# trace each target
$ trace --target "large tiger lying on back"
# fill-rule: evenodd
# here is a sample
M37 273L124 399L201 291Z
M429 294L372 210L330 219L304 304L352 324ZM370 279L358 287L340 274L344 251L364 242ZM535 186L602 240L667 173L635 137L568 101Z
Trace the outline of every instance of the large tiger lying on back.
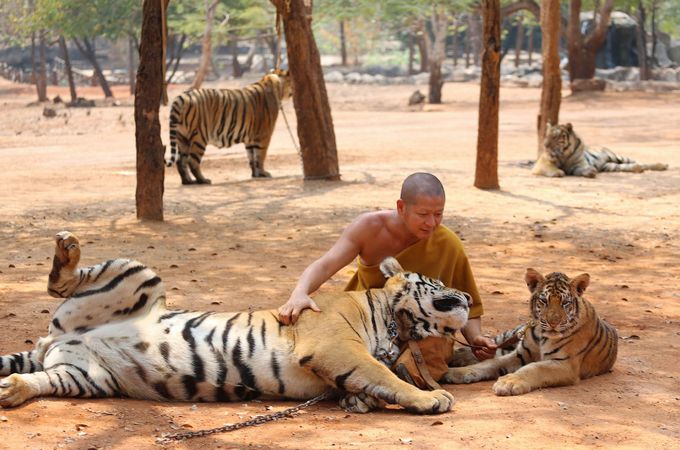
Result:
M292 82L288 71L276 70L255 83L240 89L198 89L187 91L174 99L171 108L169 122L169 137L171 156L167 163L168 167L177 161L177 168L183 184L209 184L210 180L204 177L199 167L208 144L222 148L229 147L237 143L244 143L247 151L252 177L271 177L264 169L264 163L278 114L281 101L290 97L292 93ZM194 175L195 180L190 177L189 170Z
M57 235L56 250L47 290L53 296L65 299L54 313L47 337L39 339L35 350L0 356L0 407L16 406L36 396L85 397L126 396L141 399L177 401L217 401L244 400L264 396L272 398L309 399L333 389L345 394L340 404L350 411L365 412L388 403L398 404L415 413L441 413L452 409L453 397L445 390L423 391L401 380L375 358L394 360L398 355L397 338L404 341L451 334L465 325L469 309L470 296L421 275L403 272L396 259L388 258L380 266L388 280L383 289L322 295L314 297L322 312L305 311L294 326L282 326L275 310L237 313L196 312L166 309L164 286L157 274L139 262L122 259L110 260L90 268L78 268L80 249L77 238L66 231Z
M514 332L523 331L523 337L512 352L470 366L450 368L443 381L450 383L468 383L499 378L492 390L498 395L520 395L542 387L576 384L579 380L608 372L614 365L617 355L618 336L616 329L599 318L592 304L581 296L589 284L589 274L582 274L571 280L564 274L555 272L544 277L532 269L528 269L525 278L531 294L530 307L531 319L527 327L518 327ZM506 335L495 339L497 345L506 339Z
M597 149L586 146L579 136L575 133L571 123L553 126L548 122L544 142L544 150L534 165L532 173L536 175L542 175L552 177L561 177L565 175L583 176L593 178L599 172L633 172L638 173L647 170L663 171L667 169L669 165L660 163L650 164L641 164L629 158L617 155L612 151L604 147Z

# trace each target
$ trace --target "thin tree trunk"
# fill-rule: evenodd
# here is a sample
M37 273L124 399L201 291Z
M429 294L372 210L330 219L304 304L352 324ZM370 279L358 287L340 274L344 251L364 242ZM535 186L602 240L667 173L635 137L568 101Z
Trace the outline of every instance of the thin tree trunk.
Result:
M453 67L457 67L458 60L459 56L459 40L460 38L458 17L454 17L454 22L452 42L452 57Z
M347 65L347 51L346 44L345 25L345 21L341 20L339 23L340 42L341 64L345 68Z
M128 64L129 86L131 96L135 93L135 87L134 66L135 61L134 54L135 56L136 47L134 46L134 42L131 36L128 36Z
M422 22L418 26L419 32L416 36L416 42L419 50L420 58L420 66L419 73L427 72L429 65L429 47L428 43L429 39L428 31Z
M137 174L136 199L137 219L146 220L163 221L164 166L164 148L160 135L159 107L162 96L164 76L163 70L164 58L162 45L163 39L162 8L167 8L168 0L161 2L157 0L143 0L143 20L141 34L140 59L137 72L135 99L135 123Z
M432 54L430 58L430 67L429 88L428 101L432 104L441 104L443 80L441 66L445 58L445 41L447 33L448 19L447 15L438 11L434 10L430 21L434 34L434 41L432 44Z
M82 44L76 37L72 40L76 45L81 53L90 63L92 65L95 72L95 78L99 83L104 93L106 98L112 98L113 94L106 79L105 78L98 62L92 45L88 39L84 37Z
M166 80L166 84L170 83L174 77L178 69L184 49L184 44L188 35L182 34L178 43L175 38L175 42L172 51L170 55L169 61L172 65L172 70L170 74Z
M480 17L478 13L470 14L469 24L471 31L471 51L474 65L479 67L480 61L480 56L482 51L481 38L481 28Z
M522 14L520 14L517 24L516 42L515 51L515 57L514 66L519 67L521 60L521 52L523 48L523 40L525 31L524 26L524 18Z
M646 12L644 6L643 1L639 0L637 11L638 25L636 30L637 32L637 46L639 65L639 74L640 80L649 80L651 77L651 73L649 65L649 60L647 52L647 45L645 25L646 17Z
M657 39L656 26L656 1L653 1L651 5L651 10L652 14L651 19L651 35L652 39L651 58L652 66L658 65L658 62L656 56Z
M241 78L243 74L243 71L240 64L238 60L238 41L235 35L231 35L228 45L231 53L232 59L232 73L234 78Z
M534 46L533 47L534 33L534 27L533 25L529 27L528 36L528 44L527 48L528 56L528 65L530 66L532 65Z
M206 14L206 22L202 42L202 52L199 67L196 73L195 78L191 86L192 89L196 89L200 88L210 67L212 54L212 31L215 13L218 2L218 0L205 0Z
M75 103L77 100L77 96L76 87L73 76L72 68L68 51L67 45L64 37L60 35L58 40L63 56L65 65L65 69L68 81L71 99L71 103Z
M480 83L480 99L479 104L477 154L474 186L481 189L499 189L498 170L498 144L499 110L501 30L500 0L482 0L483 24L483 38L482 71Z
M413 33L409 32L408 39L408 75L412 75L415 73L414 70L415 44L415 38Z
M45 43L45 33L40 30L38 41L38 64L36 80L36 86L38 97L38 101L43 102L48 100L47 95L47 83L46 66Z
M468 21L468 26L466 31L465 34L464 51L465 55L465 68L469 68L470 67L471 57L471 46L472 48L471 41L472 41L471 32L469 24L469 18Z
M560 17L560 8L559 3L552 0L542 0L540 17L542 34L543 79L540 109L537 121L537 129L538 143L537 156L540 156L544 147L543 143L548 122L554 125L559 124L559 113L561 101L561 71L559 65Z
M312 15L311 2L306 6L307 0L271 0L282 17L286 39L288 59L294 88L294 105L297 117L297 130L303 161L303 171L305 180L317 179L340 180L336 143L331 113L320 61L320 55L313 36L311 25Z

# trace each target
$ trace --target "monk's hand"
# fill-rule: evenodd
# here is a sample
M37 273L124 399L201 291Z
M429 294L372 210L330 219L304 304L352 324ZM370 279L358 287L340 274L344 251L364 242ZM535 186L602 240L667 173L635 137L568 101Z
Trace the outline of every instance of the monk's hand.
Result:
M495 342L491 339L482 335L478 335L468 343L472 344L470 345L478 346L478 348L473 348L472 352L477 359L481 361L487 359L494 358L496 352L497 346Z
M293 294L285 304L278 308L279 321L285 325L288 325L296 323L302 311L306 309L311 309L317 312L321 311L315 302L307 295L297 295Z

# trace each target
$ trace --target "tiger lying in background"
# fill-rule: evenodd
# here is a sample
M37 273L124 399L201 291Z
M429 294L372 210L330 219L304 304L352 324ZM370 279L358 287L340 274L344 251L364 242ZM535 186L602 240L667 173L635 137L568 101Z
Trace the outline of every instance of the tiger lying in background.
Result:
M387 258L380 267L388 279L383 289L322 295L314 297L322 312L305 311L295 325L285 326L280 323L275 310L237 313L196 312L166 309L164 284L153 271L138 262L124 259L110 260L90 268L78 268L80 249L78 239L67 231L57 234L56 250L47 290L53 297L66 298L54 313L47 337L40 339L34 350L0 357L0 404L4 407L16 406L36 396L81 397L101 397L124 396L141 399L177 401L223 401L251 399L262 396L273 398L308 399L333 389L346 394L340 404L350 411L365 412L388 403L398 404L415 413L442 413L450 410L454 402L452 395L443 390L423 391L401 380L375 358L382 355L398 356L397 338L405 340L450 334L466 324L471 299L468 294L446 287L440 282L417 274L404 272L394 258Z
M450 368L443 381L447 383L468 383L499 378L493 386L494 393L498 395L520 395L542 387L576 384L579 380L608 372L614 365L617 355L618 336L616 329L599 318L594 308L582 295L589 284L589 274L582 274L571 280L564 274L555 272L544 277L532 269L527 269L525 280L532 294L530 302L531 321L526 328L523 337L512 352L503 355L499 349L497 357L470 366ZM499 345L508 335L494 339Z
M574 131L571 123L553 126L548 122L544 142L544 150L532 169L533 175L542 175L552 177L561 177L565 175L583 176L593 178L599 172L633 172L638 173L647 170L663 171L667 169L669 165L660 163L650 164L640 164L629 158L620 156L605 147L595 150L585 145L578 135Z
M229 147L237 143L244 143L247 151L252 177L271 177L264 169L264 163L278 114L280 102L292 96L292 81L287 71L277 70L273 73L267 74L259 81L240 89L199 89L187 91L174 99L171 108L169 122L169 139L171 156L166 166L171 167L177 159L177 168L183 184L210 184L210 180L205 178L200 169L200 164L208 144L222 148ZM196 179L191 179L187 167Z

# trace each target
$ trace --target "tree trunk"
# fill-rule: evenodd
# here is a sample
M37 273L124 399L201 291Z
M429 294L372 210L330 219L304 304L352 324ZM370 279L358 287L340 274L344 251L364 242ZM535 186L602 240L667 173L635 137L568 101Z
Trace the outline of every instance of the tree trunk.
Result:
M419 50L420 60L420 66L419 73L427 72L429 65L429 44L428 46L429 36L425 33L429 33L423 23L418 25L418 31L416 35L416 42Z
M228 45L231 53L232 59L232 73L234 78L241 78L243 74L243 71L240 64L238 60L238 41L236 35L231 35Z
M498 172L498 143L499 109L501 31L500 0L482 0L483 26L483 41L482 70L480 84L480 99L479 104L477 154L474 186L481 189L499 189Z
M408 75L414 75L414 65L415 43L415 38L413 33L409 32L408 37Z
M72 40L76 45L81 53L93 67L95 74L95 78L101 86L106 98L112 98L113 94L97 60L95 52L91 43L87 38L83 38L82 44L76 37Z
M521 52L523 48L523 40L525 31L524 26L524 17L520 14L517 24L516 42L515 51L515 57L514 66L519 67L521 60Z
M347 50L346 46L345 25L345 21L341 20L339 23L340 45L341 60L341 64L343 67L347 67Z
M141 34L140 57L137 73L135 100L135 126L137 173L136 202L137 219L163 221L163 200L165 167L164 166L164 149L160 135L159 107L162 96L164 78L163 67L163 30L162 19L164 15L161 8L167 8L168 0L161 2L157 0L143 0L143 20Z
M38 60L37 75L35 79L38 98L38 101L43 102L48 100L47 95L47 81L46 66L45 43L45 33L42 31L39 32L38 47Z
M128 36L128 62L129 88L131 96L135 93L135 77L133 76L134 72L134 67L135 59L134 61L135 49L134 42L131 36Z
M569 75L572 82L576 79L590 79L594 77L595 73L596 64L595 60L597 51L603 44L606 37L610 16L614 6L614 0L606 0L599 11L600 19L593 25L593 30L588 36L584 37L581 33L580 18L581 4L581 0L570 0L570 8L568 30L568 37Z
M467 29L465 33L464 49L465 57L465 68L469 68L470 64L470 59L471 47L472 47L471 43L472 39L471 36L471 32L469 24L469 19L468 21L468 25Z
M430 20L431 26L434 32L434 42L431 43L432 49L429 68L430 70L428 100L430 104L441 104L443 81L441 67L445 57L445 43L448 25L448 15L435 10Z
M559 113L561 101L561 71L559 65L560 17L560 3L552 0L542 0L540 20L542 33L543 79L540 109L537 121L538 150L536 155L540 156L544 147L543 143L547 122L555 125L559 123Z
M528 50L527 48L528 56L528 65L531 66L532 64L533 54L534 46L533 48L534 32L534 27L533 25L529 27L528 34Z
M309 180L315 179L340 180L336 143L331 113L320 61L320 55L313 36L311 25L312 16L311 3L306 0L271 0L283 19L289 65L294 87L294 105L297 117L297 130L302 156L304 179Z
M212 55L212 41L211 37L215 13L218 2L218 0L205 0L206 14L206 22L202 42L202 52L199 67L196 73L195 78L191 86L192 89L196 89L200 88L210 67Z
M480 62L480 56L482 51L481 38L481 28L480 17L478 13L470 13L469 18L470 40L473 63L475 66L479 66Z
M181 60L182 55L184 51L184 44L188 35L182 34L178 43L176 38L171 41L173 41L172 50L169 57L168 66L172 64L172 69L170 75L166 79L166 84L170 84L178 69L179 64Z
M646 17L646 12L644 6L643 1L639 0L638 4L637 13L638 25L636 30L637 34L637 48L639 67L639 74L640 80L649 80L651 77L651 73L647 51L647 45L645 25Z
M458 60L459 56L459 26L458 17L454 17L454 22L452 42L452 57L453 67L457 67Z
M59 36L59 45L62 51L65 66L65 70L67 77L70 91L71 103L75 103L77 100L77 95L76 88L73 76L72 68L69 55L68 50L64 36Z

